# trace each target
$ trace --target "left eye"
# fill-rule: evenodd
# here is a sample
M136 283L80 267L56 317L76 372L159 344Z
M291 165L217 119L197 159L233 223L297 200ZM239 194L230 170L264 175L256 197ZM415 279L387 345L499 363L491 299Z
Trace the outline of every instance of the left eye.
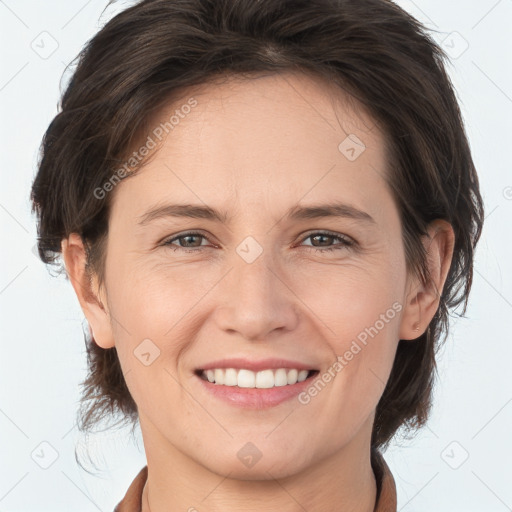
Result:
M327 238L333 240L337 240L342 242L336 245L328 247L321 247L313 246L316 251L322 252L338 250L349 248L355 245L355 241L347 236L326 232L318 232L309 234L306 238L302 240L304 241L308 239L316 239Z
M208 241L208 238L200 233L190 232L167 240L162 245L170 248L175 251L179 250L187 252L197 252L203 245L201 239ZM327 232L315 232L302 239L303 242L309 239L320 241L319 239L327 239L340 241L337 245L323 247L319 246L310 245L316 252L322 252L346 249L355 246L356 242L352 239L346 236ZM192 244L187 246L182 245L183 239L185 244ZM180 245L173 244L177 241L179 241ZM196 240L194 243L194 237Z

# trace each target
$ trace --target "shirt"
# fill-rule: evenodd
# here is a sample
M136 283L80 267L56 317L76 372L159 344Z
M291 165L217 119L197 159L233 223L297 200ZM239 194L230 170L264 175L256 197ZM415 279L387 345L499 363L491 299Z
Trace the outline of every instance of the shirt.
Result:
M377 450L372 450L371 464L375 475L377 490L376 504L373 512L397 512L397 504L396 487L394 479L390 470L385 460ZM123 499L115 507L114 512L141 512L142 508L142 492L147 479L148 472L146 464L139 472L129 487Z

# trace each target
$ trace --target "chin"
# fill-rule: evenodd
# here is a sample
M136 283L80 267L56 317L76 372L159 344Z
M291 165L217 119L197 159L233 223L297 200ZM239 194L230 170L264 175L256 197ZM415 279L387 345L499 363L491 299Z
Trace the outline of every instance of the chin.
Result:
M224 476L229 474L229 478L244 480L268 480L274 478L284 478L300 472L309 464L304 449L305 441L298 442L296 450L291 450L282 443L280 450L267 439L264 447L262 442L258 444L249 442L236 442L232 444L241 447L234 450L232 446L217 455L215 453L206 466L211 471Z

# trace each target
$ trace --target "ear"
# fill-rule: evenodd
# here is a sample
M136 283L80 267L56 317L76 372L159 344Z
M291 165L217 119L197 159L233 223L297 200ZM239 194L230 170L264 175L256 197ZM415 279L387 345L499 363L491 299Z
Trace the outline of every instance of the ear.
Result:
M417 277L408 279L408 288L401 322L400 339L409 340L416 339L424 333L438 308L443 288L452 260L455 238L452 226L446 220L436 219L427 226L428 237L424 236L422 241L427 253L427 264L431 279L429 283L424 284Z
M107 303L106 298L99 289L97 275L90 276L86 271L86 263L87 261L85 249L81 237L76 233L72 233L67 239L63 239L61 243L61 249L66 268L67 274L72 284L84 314L89 324L95 343L105 349L115 346L110 320L109 312L105 305Z

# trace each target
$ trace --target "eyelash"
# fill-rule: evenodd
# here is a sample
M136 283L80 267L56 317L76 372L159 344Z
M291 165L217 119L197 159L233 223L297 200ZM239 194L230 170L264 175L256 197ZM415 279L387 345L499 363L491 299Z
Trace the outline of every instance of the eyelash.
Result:
M348 237L329 232L314 232L303 238L301 242L306 240L315 236L327 236L342 242L340 245L331 247L321 248L311 246L316 252L329 252L343 249L350 248L356 245L356 242ZM202 246L193 249L172 245L172 242L188 236L199 236L209 241L208 237L198 232L188 232L164 241L162 245L170 248L174 251L180 250L189 253L197 252Z

